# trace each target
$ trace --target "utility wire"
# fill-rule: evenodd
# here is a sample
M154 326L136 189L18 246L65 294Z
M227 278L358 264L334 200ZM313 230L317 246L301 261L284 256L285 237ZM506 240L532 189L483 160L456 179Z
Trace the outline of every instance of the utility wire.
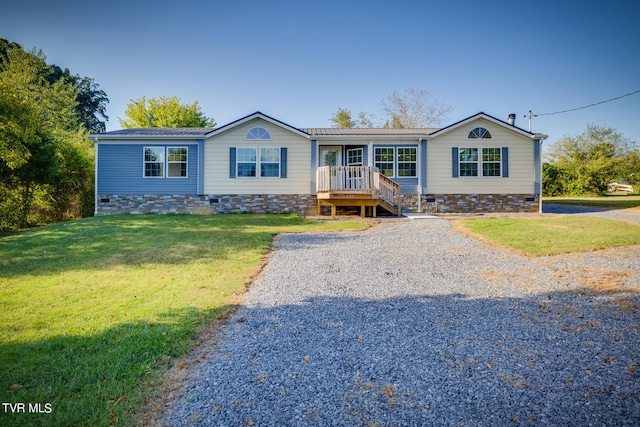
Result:
M558 114L584 109L602 104L606 103L626 97L635 94L640 93L640 89L635 91L616 97L603 101L576 108L561 111L546 113L534 114L533 116L535 117L549 115L553 115ZM527 117L527 115L524 116Z

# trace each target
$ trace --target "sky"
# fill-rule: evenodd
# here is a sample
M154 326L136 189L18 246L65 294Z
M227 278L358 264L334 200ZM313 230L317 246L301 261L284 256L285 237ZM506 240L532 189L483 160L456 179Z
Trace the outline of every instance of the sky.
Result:
M26 49L42 49L49 63L93 79L109 97L107 131L117 129L129 101L143 97L177 96L184 103L198 102L205 116L214 118L219 126L259 111L295 127L331 127L330 118L339 107L383 116L381 101L395 91L402 93L412 87L425 90L451 107L446 126L482 111L504 121L509 113L517 114L516 125L528 131L527 111L534 112L531 131L549 135L547 146L566 135L577 136L590 124L614 128L626 137L640 144L640 92L591 107L559 114L546 114L587 106L640 90L640 24L640 2L620 0L491 1L478 1L278 0L178 1L2 0L0 4L0 37L20 44Z

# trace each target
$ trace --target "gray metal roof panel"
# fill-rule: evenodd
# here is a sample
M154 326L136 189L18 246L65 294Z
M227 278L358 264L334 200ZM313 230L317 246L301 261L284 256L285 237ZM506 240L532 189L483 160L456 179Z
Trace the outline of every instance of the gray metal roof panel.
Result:
M118 137L127 136L147 136L170 137L197 137L204 138L207 133L211 132L214 128L129 128L103 133L98 136L109 137L114 136Z
M433 128L394 129L390 128L301 128L301 130L313 136L394 136L416 136L416 137L428 135L438 130Z

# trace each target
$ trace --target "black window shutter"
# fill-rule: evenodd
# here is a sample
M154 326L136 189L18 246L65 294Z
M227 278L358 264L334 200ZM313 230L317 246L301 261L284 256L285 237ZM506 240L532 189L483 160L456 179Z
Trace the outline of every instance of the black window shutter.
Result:
M502 177L509 177L508 153L508 147L502 147Z
M236 178L236 148L234 147L230 147L229 164L229 177L232 178Z
M458 147L452 147L452 177L456 178L459 177L459 151Z
M283 146L280 150L280 177L283 178L287 178L287 148Z

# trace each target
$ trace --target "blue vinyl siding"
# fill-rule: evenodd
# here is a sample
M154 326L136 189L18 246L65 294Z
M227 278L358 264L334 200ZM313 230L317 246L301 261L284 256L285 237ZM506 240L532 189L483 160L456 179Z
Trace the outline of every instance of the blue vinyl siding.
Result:
M98 151L98 194L170 194L174 195L183 194L197 194L198 172L198 144L189 144L174 142L169 144L99 144ZM147 178L143 177L143 158L144 147L188 147L187 178L177 177Z

